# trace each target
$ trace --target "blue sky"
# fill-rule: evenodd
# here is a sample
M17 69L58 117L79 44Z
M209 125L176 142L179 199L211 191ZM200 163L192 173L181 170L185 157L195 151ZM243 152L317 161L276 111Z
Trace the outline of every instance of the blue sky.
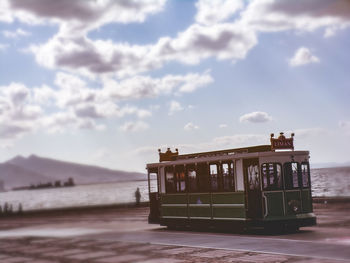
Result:
M31 154L125 170L144 171L145 163L157 161L157 148L179 147L180 153L223 149L269 143L269 133L295 132L295 149L311 150L311 163L350 162L350 88L349 84L350 52L350 3L345 0L305 0L301 1L271 0L245 1L241 0L191 1L154 0L144 1L100 1L3 0L0 5L0 160L5 161L19 154L26 156Z

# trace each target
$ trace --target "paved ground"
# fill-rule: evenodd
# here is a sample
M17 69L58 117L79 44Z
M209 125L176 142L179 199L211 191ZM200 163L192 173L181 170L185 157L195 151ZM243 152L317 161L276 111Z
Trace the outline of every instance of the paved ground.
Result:
M297 234L269 235L254 232L242 234L218 233L186 231L170 231L155 225L149 225L146 221L148 208L112 209L80 212L76 213L54 214L5 218L0 218L0 262L91 262L146 262L159 263L166 262L171 263L222 262L350 262L347 256L350 250L350 204L316 204L315 209L319 223L317 227L305 228ZM311 253L307 245L317 246L321 252L316 255ZM287 253L283 252L287 247L291 247L294 253ZM262 253L257 251L269 251L275 253ZM253 249L252 243L260 245ZM283 251L274 250L270 248L279 248Z

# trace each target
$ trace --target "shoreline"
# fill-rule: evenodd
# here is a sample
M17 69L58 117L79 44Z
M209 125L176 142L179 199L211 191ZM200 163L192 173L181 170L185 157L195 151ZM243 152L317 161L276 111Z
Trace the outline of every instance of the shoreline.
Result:
M6 214L4 213L0 213L0 218L17 217L48 215L53 215L72 214L86 212L96 212L113 210L118 209L131 209L139 207L148 207L150 202L146 201L142 202L137 206L135 202L110 204L95 205L81 206L63 207L42 209L28 210L20 211L22 212L15 211ZM313 204L339 204L350 203L350 196L348 197L313 197Z

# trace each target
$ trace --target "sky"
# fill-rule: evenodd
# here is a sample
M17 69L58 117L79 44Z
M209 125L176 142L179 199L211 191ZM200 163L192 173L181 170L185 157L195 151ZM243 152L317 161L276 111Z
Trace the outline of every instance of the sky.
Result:
M122 170L144 172L146 163L158 161L158 149L179 148L179 154L269 144L270 133L295 133L294 142L296 150L309 150L312 164L331 162L350 162L350 2L346 0L200 0L196 1L154 0L60 0L0 0L0 163L17 155L28 156L32 154L46 157Z

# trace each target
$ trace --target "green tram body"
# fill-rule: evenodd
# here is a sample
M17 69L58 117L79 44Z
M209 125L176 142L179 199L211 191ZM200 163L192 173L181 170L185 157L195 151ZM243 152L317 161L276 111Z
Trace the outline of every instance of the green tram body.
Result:
M296 229L303 226L311 226L316 224L316 218L313 213L309 161L309 151L272 151L270 145L252 147L186 155L177 155L169 151L168 161L147 164L150 201L149 223L158 223L169 227L184 226L194 227L215 226L231 229L255 227L263 227L271 229L289 228ZM153 183L157 182L157 190L152 192L151 187L153 178Z

